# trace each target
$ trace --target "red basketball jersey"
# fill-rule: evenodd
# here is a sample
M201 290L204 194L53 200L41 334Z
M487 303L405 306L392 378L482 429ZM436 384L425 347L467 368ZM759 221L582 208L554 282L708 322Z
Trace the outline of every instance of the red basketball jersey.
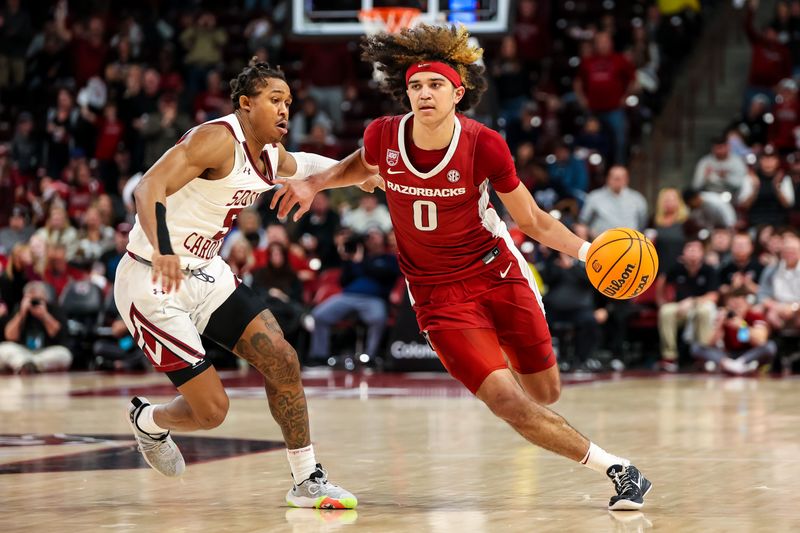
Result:
M511 192L519 183L508 147L498 133L473 120L457 114L452 141L435 166L425 173L417 166L411 155L413 147L410 132L414 114L410 113L404 116L384 117L371 122L364 134L364 157L367 163L378 166L386 184L386 196L396 236L401 270L411 284L433 284L464 279L476 274L483 265L481 259L503 239L513 247L506 227L489 201L488 181L492 182L497 192Z

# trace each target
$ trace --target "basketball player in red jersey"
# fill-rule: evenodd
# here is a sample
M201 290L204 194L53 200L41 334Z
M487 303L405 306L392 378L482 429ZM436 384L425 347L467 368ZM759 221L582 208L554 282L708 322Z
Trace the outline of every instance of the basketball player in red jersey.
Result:
M296 182L279 181L284 185L273 197L272 206L279 205L279 216L285 216L298 204L295 220L306 211L318 190L360 183L378 173L383 180L397 239L401 269L406 277L419 325L448 371L528 441L606 474L613 481L617 494L610 499L609 510L640 509L652 484L625 459L609 454L576 431L560 416L543 406L555 402L560 394L560 378L540 297L527 265L488 199L488 183L494 187L514 220L526 234L553 249L584 260L590 245L540 209L517 176L509 149L498 133L458 113L474 106L487 86L478 62L483 50L470 46L466 29L421 25L397 34L381 34L366 38L362 55L385 75L383 89L412 109L407 115L378 118L364 131L364 147L328 170Z
M283 73L264 63L251 62L230 84L235 113L193 128L149 169L135 191L137 215L126 254L116 271L115 302L133 337L157 370L165 373L181 394L166 404L152 405L144 398L134 398L129 408L129 420L140 449L149 465L166 476L181 476L186 466L170 434L170 430L189 431L214 428L223 422L230 403L217 372L205 356L201 335L218 343L250 363L264 376L269 407L284 436L294 483L285 500L293 507L354 508L358 503L351 493L327 481L327 474L317 462L311 442L306 401L301 382L298 355L284 337L273 315L251 289L240 283L217 253L238 212L254 203L262 192L273 188L277 175L303 177L330 166L336 162L313 154L289 153L278 143L286 132L291 95Z

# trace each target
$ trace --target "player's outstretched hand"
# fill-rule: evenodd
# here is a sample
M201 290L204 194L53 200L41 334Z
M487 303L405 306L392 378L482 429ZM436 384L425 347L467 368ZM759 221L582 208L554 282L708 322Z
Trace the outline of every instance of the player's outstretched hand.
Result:
M179 256L175 255L161 255L155 250L152 256L152 281L154 284L161 280L161 289L169 294L173 288L177 292L180 287L183 275L180 264Z
M298 179L275 178L274 183L282 185L273 196L270 206L271 209L275 209L278 205L278 211L277 215L279 219L285 219L295 206L299 206L293 217L294 222L299 220L309 209L314 197L318 191L308 178Z
M361 190L369 193L373 193L376 187L385 191L385 183L383 179L380 175L375 175L358 185Z

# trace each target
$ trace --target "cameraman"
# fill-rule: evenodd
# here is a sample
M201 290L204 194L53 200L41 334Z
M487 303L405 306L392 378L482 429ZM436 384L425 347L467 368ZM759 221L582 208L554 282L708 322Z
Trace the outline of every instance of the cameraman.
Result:
M49 292L46 284L39 281L31 281L24 286L22 299L18 308L7 323L4 330L6 342L0 343L0 370L10 369L16 373L32 373L46 371L67 369L72 361L72 355L65 345L67 328L64 317L57 305L49 302Z
M332 326L352 313L357 313L359 319L368 326L366 346L367 353L372 356L376 356L387 318L387 300L399 274L399 268L396 256L386 252L386 236L381 230L373 229L363 239L359 236L353 236L346 240L338 250L343 262L340 283L343 289L342 293L333 296L324 301L312 310L315 325L311 340L310 353L310 361L318 363L327 359L330 355L330 330Z

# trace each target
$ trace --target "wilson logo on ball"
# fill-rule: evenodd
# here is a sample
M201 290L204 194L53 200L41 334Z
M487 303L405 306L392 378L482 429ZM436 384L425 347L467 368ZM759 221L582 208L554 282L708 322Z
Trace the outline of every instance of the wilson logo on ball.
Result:
M616 295L619 290L625 286L627 280L629 279L635 268L635 265L631 264L627 264L626 268L621 274L619 278L610 282L610 283L602 292L608 296L612 297Z

